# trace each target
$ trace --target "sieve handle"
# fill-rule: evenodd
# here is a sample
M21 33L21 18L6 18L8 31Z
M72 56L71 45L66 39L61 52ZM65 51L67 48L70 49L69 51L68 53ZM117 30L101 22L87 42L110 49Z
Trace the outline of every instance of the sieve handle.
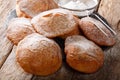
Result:
M118 34L112 29L110 25L107 21L106 19L96 12L94 12L89 16L92 17L100 21L107 29L111 31L113 35L114 35Z

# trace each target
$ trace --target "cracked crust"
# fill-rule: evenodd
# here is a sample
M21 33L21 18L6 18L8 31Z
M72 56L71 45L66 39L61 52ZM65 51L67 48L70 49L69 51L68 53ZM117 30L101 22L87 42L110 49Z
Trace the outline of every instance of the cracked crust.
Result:
M35 75L39 75L46 76L52 74L58 70L61 66L62 62L61 50L57 43L52 40L45 37L39 34L35 33L34 33L30 35L29 35L26 37L21 41L20 42L18 45L16 53L16 57L18 62L20 65L26 72L31 73Z
M74 17L71 12L68 11L63 9L54 9L52 10L51 10L43 12L32 19L31 22L38 33L39 33L49 38L59 37L66 38L68 36L73 35L77 34L75 35L79 34L78 24L75 20Z
M87 73L91 73L95 72L103 65L104 57L102 49L92 42L86 39L82 36L77 36L77 35L75 36L71 36L67 38L65 42L65 46L66 60L67 62L72 68L81 72Z

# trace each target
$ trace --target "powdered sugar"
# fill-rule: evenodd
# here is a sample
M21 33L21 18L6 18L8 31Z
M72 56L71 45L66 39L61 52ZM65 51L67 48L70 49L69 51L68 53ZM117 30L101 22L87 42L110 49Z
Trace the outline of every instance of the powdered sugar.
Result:
M63 4L63 7L70 9L75 9L82 10L86 9L91 8L97 5L98 1L97 3L97 0L72 0L70 1L65 4Z

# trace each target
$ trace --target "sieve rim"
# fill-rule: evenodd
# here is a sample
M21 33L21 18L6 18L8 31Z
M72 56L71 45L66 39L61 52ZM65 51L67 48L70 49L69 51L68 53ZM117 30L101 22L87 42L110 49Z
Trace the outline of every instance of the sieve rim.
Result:
M64 7L60 4L58 2L58 6L61 8L73 11L78 11L79 12L83 11L90 10L97 8L98 4L99 4L99 0L96 0L97 2L95 6L89 8L83 9L73 9Z

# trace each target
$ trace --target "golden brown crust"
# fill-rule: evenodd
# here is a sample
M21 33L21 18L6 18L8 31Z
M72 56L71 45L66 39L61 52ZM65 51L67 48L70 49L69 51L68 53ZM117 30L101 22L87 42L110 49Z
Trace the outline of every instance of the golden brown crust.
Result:
M79 28L76 26L78 26L77 23L75 28L74 26L74 29L68 33L65 34L61 36L58 37L61 37L63 39L67 38L68 36L79 35L80 33Z
M78 27L77 27L79 23L79 19L80 20L78 17L74 16L74 20L76 21L76 27L74 27L74 29L68 33L61 36L60 37L64 39L68 37L68 36L79 35L80 34L81 36L81 33Z
M20 42L18 45L16 53L16 57L18 62L20 65L26 72L31 73L36 75L40 75L45 76L52 74L55 72L61 67L62 61L61 51L60 48L57 43L56 44L53 40L46 38L43 36L36 33L32 33L34 34L29 35L22 40Z
M78 25L75 20L74 17L71 12L68 11L63 9L54 9L52 10L46 11L41 13L32 19L31 22L38 33L39 33L47 37L52 38L62 36L62 37L66 37L66 35L71 34L69 33L73 32L73 29L74 31L75 29L74 34L79 34Z
M20 40L21 40L26 36L30 34L35 32L31 24L30 23L30 19L22 18L15 18L11 20L8 26L7 33L8 40L9 38L16 46Z
M88 73L92 73L97 71L103 64L104 57L102 49L97 46L97 45L90 41L86 39L82 36L77 36L77 35L75 36L71 36L67 38L65 42L65 46L66 60L67 62L72 68L81 72Z
M31 18L35 16L41 12L51 9L58 8L58 5L53 1L55 0L17 0L16 3L16 12L19 18L20 17L27 17Z
M89 39L93 41L97 44L101 46L111 46L115 44L115 39L114 38L108 29L98 21L94 19L87 17L82 19L79 21L79 23L80 27L79 25L80 28L83 32L85 36ZM106 32L108 36L107 36L100 31L96 26L95 24L97 23L99 26L100 27Z

